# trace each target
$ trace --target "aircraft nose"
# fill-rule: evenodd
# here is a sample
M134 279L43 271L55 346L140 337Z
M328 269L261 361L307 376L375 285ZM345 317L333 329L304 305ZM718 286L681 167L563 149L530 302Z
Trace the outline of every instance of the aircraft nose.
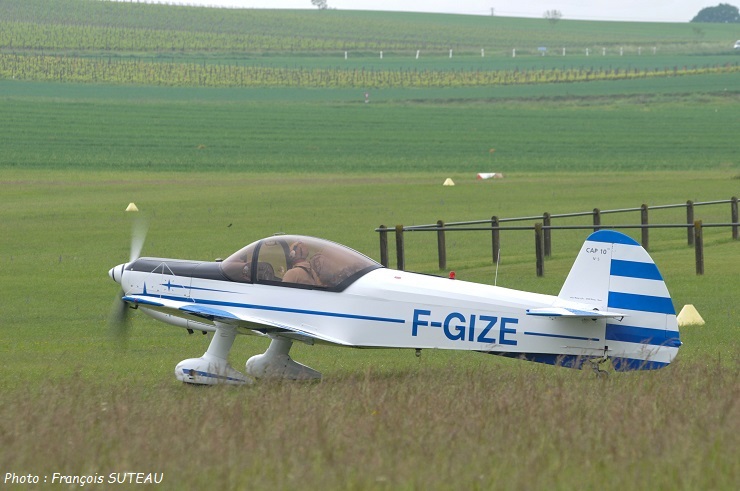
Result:
M126 265L125 263L121 264L114 267L109 270L108 274L115 282L120 284L121 282L123 271Z

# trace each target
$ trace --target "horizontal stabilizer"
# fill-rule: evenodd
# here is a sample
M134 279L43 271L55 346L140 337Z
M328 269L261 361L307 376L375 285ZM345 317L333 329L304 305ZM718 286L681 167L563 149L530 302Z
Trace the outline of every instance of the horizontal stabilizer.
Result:
M616 312L592 310L593 311L568 308L552 307L548 308L526 309L527 315L547 317L586 318L622 318L627 316L622 313Z

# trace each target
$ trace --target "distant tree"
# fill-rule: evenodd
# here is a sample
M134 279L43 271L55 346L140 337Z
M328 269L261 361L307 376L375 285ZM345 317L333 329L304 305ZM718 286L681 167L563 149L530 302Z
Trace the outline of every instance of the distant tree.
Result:
M729 4L720 4L714 7L707 7L699 11L699 13L690 21L693 22L722 23L736 23L740 22L740 13L737 7Z
M327 0L311 0L312 5L316 6L319 10L323 10L328 9L328 4Z
M556 24L562 17L562 13L558 10L548 10L543 14L544 18L548 20L548 22L552 24Z

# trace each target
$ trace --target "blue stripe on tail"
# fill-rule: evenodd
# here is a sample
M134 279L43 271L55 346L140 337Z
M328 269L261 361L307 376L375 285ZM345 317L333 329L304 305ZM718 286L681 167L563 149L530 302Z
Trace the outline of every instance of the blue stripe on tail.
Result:
M633 239L619 232L610 230L601 230L591 234L586 240L589 241L622 244L639 246L640 244Z
M606 340L618 341L653 345L657 346L680 347L682 343L679 341L679 331L669 331L665 329L657 329L607 323L605 336Z
M650 263L638 262L612 259L610 269L610 275L615 276L644 279L664 281L655 263Z
M618 292L608 292L608 307L617 310L619 309L675 315L675 310L671 298Z

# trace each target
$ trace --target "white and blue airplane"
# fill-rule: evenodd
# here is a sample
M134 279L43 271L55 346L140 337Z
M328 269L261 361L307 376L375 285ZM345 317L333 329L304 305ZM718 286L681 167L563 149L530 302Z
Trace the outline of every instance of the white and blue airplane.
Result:
M658 369L671 363L681 346L675 310L662 276L649 254L636 241L619 232L604 230L592 233L585 242L558 296L553 296L391 269L352 249L326 240L298 235L277 235L256 241L221 261L210 262L144 257L138 258L143 239L134 244L130 261L111 268L108 275L122 287L120 307L123 314L135 308L156 319L188 330L214 333L204 356L181 361L174 370L178 380L194 384L245 384L261 378L320 379L321 373L291 359L289 352L294 342L364 348L438 349L467 350L580 369L588 360L598 372L602 363L609 362L616 371ZM231 367L228 354L238 333L271 338L267 351L248 359L245 374Z

